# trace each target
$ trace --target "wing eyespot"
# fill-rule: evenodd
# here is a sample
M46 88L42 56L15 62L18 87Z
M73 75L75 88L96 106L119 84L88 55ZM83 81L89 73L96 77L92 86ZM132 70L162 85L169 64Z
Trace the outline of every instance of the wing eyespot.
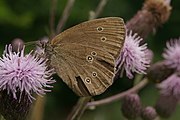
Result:
M91 84L91 78L90 77L86 77L85 80L85 81L87 84Z
M88 55L87 54L86 59L88 62L92 62L94 58L90 55Z
M103 42L107 40L107 38L103 36L102 38L101 36L101 41Z
M92 56L97 56L97 52L93 51L91 53Z
M92 76L95 77L97 77L97 73L96 72L92 72Z
M97 31L100 32L102 32L104 28L102 27L97 27Z

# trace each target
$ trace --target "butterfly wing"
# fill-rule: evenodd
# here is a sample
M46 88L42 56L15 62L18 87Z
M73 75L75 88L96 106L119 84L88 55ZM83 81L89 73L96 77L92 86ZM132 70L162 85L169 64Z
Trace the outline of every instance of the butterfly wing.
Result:
M121 49L124 43L125 31L124 23L122 19L117 17L111 17L107 18L104 18L88 21L75 26L71 28L56 36L50 43L50 45L53 49L53 53L50 58L51 64L56 70L57 73L68 86L77 94L81 96L97 95L102 93L113 83L113 79L115 71L114 69L115 65L115 61L119 55Z

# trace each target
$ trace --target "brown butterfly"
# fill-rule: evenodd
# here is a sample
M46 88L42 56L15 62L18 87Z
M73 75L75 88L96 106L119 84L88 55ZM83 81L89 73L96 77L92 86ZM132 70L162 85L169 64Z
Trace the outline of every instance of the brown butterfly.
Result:
M118 57L123 46L124 41L125 37L125 27L123 19L118 17L106 17L108 18L103 18L91 20L80 24L73 27L63 32L58 35L47 44L46 48L46 52L49 56L50 63L57 73L62 79L77 95L82 96L91 96L98 95L102 93L113 83L113 79L116 71L115 68L115 61Z

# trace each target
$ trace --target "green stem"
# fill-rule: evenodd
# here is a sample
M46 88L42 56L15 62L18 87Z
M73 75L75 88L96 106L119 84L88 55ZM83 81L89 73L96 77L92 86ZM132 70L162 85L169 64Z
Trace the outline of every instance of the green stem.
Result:
M4 118L1 114L0 116L0 120L7 120L5 119Z

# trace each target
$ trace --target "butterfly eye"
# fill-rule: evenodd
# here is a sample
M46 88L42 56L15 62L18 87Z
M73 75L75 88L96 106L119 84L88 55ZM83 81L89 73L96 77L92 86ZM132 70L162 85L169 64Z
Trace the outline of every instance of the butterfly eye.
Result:
M92 72L92 76L95 77L97 76L97 73L96 72Z
M92 51L91 54L92 56L96 56L98 54L94 51Z
M93 57L90 55L89 54L86 58L88 62L92 62L93 61Z
M103 27L97 27L97 31L101 32L102 30L103 32Z
M86 77L85 80L86 83L90 84L91 83L91 79L88 77Z
M102 42L106 41L107 38L103 36L102 38L101 36L101 41L104 41Z

